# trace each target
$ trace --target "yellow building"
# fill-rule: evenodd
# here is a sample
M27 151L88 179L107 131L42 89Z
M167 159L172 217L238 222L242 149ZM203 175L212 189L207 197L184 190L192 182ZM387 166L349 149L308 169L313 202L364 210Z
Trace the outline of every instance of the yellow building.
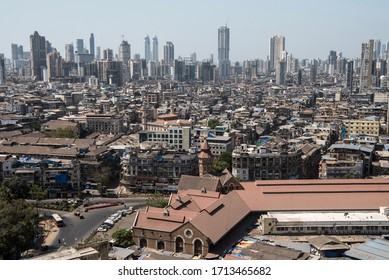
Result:
M350 120L343 120L343 126L346 130L346 132L344 136L347 137L354 135L361 134L366 134L375 136L379 136L380 123L379 121L363 119L352 120L348 119Z

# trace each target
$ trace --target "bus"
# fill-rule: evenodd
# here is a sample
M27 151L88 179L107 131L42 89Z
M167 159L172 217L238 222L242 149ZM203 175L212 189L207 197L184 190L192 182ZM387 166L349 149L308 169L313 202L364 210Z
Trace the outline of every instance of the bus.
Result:
M61 217L59 216L61 215L56 214L52 214L52 217L57 226L60 227L64 226L64 223Z

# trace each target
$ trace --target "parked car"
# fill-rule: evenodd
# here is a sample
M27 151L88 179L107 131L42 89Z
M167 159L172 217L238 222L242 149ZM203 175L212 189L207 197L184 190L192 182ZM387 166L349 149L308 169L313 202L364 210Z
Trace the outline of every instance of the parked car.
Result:
M105 232L110 228L106 225L104 224L102 225L98 228L97 229L98 232Z
M114 222L115 222L119 221L122 217L122 215L118 213L115 213L111 215L110 218L113 218Z
M105 220L103 224L109 227L113 227L114 225L114 221L110 219L106 219L108 220Z

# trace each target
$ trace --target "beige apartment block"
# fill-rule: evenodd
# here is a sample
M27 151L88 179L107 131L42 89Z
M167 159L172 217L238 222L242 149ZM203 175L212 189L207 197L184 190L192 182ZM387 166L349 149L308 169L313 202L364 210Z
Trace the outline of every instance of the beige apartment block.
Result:
M379 136L380 121L379 123L379 121L360 119L356 120L343 120L343 128L344 126L346 128L346 132L345 137L347 137L359 134L366 134L370 135Z

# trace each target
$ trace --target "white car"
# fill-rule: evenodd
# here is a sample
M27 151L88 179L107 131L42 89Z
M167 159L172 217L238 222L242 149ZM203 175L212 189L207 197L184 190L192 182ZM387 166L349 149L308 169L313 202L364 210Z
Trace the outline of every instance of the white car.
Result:
M108 229L109 228L105 225L100 226L97 230L99 232L106 232Z

